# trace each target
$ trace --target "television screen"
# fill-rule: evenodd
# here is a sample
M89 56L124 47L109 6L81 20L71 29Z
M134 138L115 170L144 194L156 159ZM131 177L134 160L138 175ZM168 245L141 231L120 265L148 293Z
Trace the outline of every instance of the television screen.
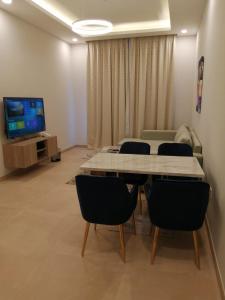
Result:
M19 137L40 132L45 130L45 124L44 107L43 98L25 98L3 97L4 109L5 117L6 133L8 138L12 138Z

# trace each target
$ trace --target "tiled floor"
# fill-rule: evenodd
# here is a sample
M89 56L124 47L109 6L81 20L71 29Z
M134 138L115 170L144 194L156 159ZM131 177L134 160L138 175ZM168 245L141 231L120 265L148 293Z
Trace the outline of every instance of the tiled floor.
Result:
M84 224L80 212L74 185L65 184L77 171L80 164L90 155L90 150L76 148L63 154L62 162L46 164L15 176L15 175L0 183L0 300L112 300L143 300L147 299L160 300L219 300L220 296L211 255L205 229L201 230L200 238L201 242L201 271L196 268L193 259L193 247L190 233L163 232L154 266L150 264L150 248L152 239L149 235L150 227L146 210L144 216L140 216L137 208L136 216L139 234L135 236L131 232L131 226L127 226L126 242L127 256L126 265L120 260L118 233L114 230L109 230L102 226L98 227L97 234L91 229L84 259L80 257L81 244L83 236Z

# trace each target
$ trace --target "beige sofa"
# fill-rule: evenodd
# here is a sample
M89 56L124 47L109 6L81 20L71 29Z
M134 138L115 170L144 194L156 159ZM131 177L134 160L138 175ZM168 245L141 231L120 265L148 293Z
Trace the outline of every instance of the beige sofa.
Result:
M157 151L159 144L166 142L175 142L175 137L177 133L177 130L143 130L142 132L141 139L144 140L148 140L148 141L151 145L152 149L155 149L152 151ZM203 163L202 148L202 146L196 134L192 128L188 127L188 131L190 135L192 142L193 155L198 159L200 164L202 165Z
M143 130L141 136L141 138L125 138L119 142L118 146L121 146L124 142L131 141L137 141L137 142L145 140L145 142L149 143L151 147L151 154L153 155L157 155L159 145L166 142L178 142L177 139L177 134L178 130ZM189 137L189 141L188 142L191 146L193 150L193 154L198 160L201 166L203 165L202 146L196 134L193 129L185 125L184 125L180 127L186 127L186 133L187 133ZM105 151L108 152L108 148L107 146ZM182 136L181 139L182 140Z

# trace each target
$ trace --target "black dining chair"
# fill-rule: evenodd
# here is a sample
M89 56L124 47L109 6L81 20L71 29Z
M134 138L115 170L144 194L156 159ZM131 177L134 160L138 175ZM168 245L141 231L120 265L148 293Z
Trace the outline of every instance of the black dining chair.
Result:
M193 151L191 146L187 144L181 143L163 143L159 145L158 150L158 155L167 156L173 156L192 157L193 155ZM177 180L190 180L188 179L194 180L194 178L183 177L173 176L160 176L156 175L152 177L153 181L154 181L161 178L165 178Z
M150 151L151 147L148 143L140 142L135 142L129 141L131 142L126 142L122 144L119 153L122 154L127 154L146 155L150 155ZM137 185L138 185L138 191L140 207L140 211L142 214L142 207L141 190L148 178L148 175L142 174L121 173L120 172L119 177L123 179L126 184Z
M154 262L160 229L184 231L191 231L193 236L195 255L195 261L198 268L200 268L200 259L197 235L197 230L202 227L207 209L209 198L209 191L210 189L209 184L199 181L186 181L164 180L157 180L152 184L151 189L147 190L148 206L150 219L154 228L154 236L151 257L151 262Z
M173 156L189 156L187 157L193 156L193 151L191 146L187 144L179 143L163 143L159 145L158 150L158 155Z
M135 222L133 213L136 207L138 189L135 185L132 190L129 192L125 183L118 177L93 176L87 175L79 175L75 177L76 182L77 192L82 215L86 222L86 226L81 254L84 255L89 229L91 223L95 224L95 231L97 224L112 225L118 225L120 237L121 253L122 258L125 263L125 252L124 235L123 224L129 220L132 215L135 234L136 233Z

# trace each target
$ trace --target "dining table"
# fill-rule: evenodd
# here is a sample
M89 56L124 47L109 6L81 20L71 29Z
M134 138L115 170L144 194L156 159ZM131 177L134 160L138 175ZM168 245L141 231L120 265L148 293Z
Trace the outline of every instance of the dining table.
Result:
M93 172L105 172L128 173L144 174L153 175L171 176L192 177L202 179L204 180L205 174L196 157L172 156L148 155L126 154L99 152L87 161L80 166L80 170L86 174L90 174Z

